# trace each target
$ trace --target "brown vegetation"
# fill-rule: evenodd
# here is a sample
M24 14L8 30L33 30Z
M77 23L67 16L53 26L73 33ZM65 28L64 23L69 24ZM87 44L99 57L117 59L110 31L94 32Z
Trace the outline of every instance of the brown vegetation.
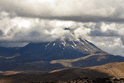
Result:
M0 78L0 83L46 83L44 82L50 83L54 83L52 82L57 83L96 83L94 82L100 83L101 80L105 82L111 83L115 81L117 82L115 83L124 83L122 78L124 78L124 62L122 63L114 62L116 63L109 63L104 65L91 67L81 68L68 68L57 70L52 71L48 72L38 71L17 71L13 72L15 71L10 72L12 71L7 71L1 72L2 77L1 75ZM35 74L38 73L38 75ZM19 74L16 74L17 73ZM89 78L86 78L87 77Z

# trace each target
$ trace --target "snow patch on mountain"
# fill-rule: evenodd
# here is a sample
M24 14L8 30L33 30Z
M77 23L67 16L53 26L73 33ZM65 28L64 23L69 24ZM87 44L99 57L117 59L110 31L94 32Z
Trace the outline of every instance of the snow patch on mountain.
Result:
M77 46L73 41L72 41L75 47L76 46Z
M57 44L55 43L52 45L55 46Z
M75 49L75 48L72 44L71 46Z
M50 44L49 42L45 47L49 46Z
M65 39L62 43L65 47L66 44Z

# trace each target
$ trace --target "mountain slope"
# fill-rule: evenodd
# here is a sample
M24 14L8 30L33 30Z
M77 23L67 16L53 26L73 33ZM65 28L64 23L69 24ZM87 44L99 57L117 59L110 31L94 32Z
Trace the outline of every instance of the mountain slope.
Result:
M6 48L2 47L0 48L4 48L2 52L0 50L0 54L4 53L7 55L1 55L0 60L0 70L4 71L9 70L36 70L49 71L53 70L58 69L69 67L84 67L100 65L112 62L122 62L124 61L124 57L119 56L115 56L107 53L103 51L97 47L93 44L84 39L74 37L71 33L71 37L63 37L60 39L55 40L57 41L47 42L35 43L31 43L24 47L17 49L14 50L14 48ZM5 53L10 53L8 54ZM11 50L11 54L10 52Z

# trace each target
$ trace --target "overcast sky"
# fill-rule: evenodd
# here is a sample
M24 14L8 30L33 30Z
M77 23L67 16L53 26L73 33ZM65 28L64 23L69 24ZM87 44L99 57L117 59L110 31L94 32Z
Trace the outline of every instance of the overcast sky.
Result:
M26 45L30 42L40 42L53 41L58 38L62 37L64 35L69 35L70 31L66 30L63 29L67 27L73 32L76 37L81 37L86 39L93 43L97 46L103 50L113 54L115 55L119 55L124 56L124 0L0 0L0 45L3 46L17 47L17 46L21 47Z

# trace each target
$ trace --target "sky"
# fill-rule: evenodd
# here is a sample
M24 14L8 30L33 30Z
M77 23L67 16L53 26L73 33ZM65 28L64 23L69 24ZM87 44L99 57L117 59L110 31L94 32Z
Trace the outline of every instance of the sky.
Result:
M22 47L26 45L31 42L36 42L34 43L40 42L44 42L53 41L64 36L66 36L70 34L70 30L65 30L65 28L70 28L71 32L73 32L76 37L80 37L85 39L91 42L97 46L101 49L111 54L124 56L124 0L0 0L0 46L9 47Z

